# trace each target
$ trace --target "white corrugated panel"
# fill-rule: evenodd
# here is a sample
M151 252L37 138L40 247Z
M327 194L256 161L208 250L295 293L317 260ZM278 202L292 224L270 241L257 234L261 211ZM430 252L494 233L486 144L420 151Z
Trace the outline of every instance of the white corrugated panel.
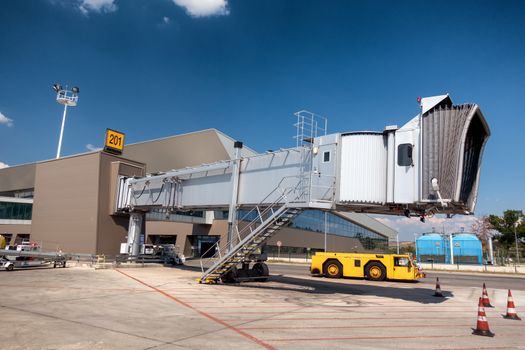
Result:
M339 197L341 202L380 203L386 202L386 182L387 150L385 138L382 134L350 134L342 136L341 167L340 189Z

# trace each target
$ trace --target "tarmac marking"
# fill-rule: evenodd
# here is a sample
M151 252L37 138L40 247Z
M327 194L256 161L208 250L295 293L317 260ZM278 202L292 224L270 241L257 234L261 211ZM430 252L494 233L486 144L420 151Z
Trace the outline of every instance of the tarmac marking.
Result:
M114 270L129 278L134 280L139 283L174 301L181 305L186 307L219 324L239 334L269 350L277 350L276 348L257 338L229 324L225 321L219 319L205 312L200 310L170 294L169 294L130 275L123 272L118 269Z

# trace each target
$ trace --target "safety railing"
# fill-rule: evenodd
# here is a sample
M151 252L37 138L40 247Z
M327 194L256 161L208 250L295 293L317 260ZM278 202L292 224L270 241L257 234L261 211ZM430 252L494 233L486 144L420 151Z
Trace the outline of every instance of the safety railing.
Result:
M247 237L254 233L260 226L266 222L279 211L279 213L283 212L285 207L301 203L306 203L308 195L302 191L298 192L301 182L301 178L294 186L285 188L281 186L287 179L299 177L297 176L289 176L283 178L275 189L270 192L260 203L238 220L243 223L243 228L239 231L238 226L234 225L234 233L229 241L221 241L221 239L201 255L200 264L202 272L217 263L226 254L230 252L231 248L237 246ZM269 204L265 202L277 194L277 198ZM252 217L254 219L247 220Z

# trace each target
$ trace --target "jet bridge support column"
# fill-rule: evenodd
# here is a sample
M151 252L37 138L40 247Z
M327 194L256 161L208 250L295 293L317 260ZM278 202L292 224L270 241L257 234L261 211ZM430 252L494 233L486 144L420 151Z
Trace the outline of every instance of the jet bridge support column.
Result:
M239 141L234 142L235 154L235 159L233 163L232 174L232 196L229 208L228 219L228 231L227 233L228 249L229 252L234 246L233 242L235 224L234 223L237 219L238 190L240 170L240 166L241 150L243 146L243 143Z
M145 213L141 212L131 212L130 215L129 226L128 231L127 246L128 252L130 256L138 256L140 252L140 236L143 231L145 220Z

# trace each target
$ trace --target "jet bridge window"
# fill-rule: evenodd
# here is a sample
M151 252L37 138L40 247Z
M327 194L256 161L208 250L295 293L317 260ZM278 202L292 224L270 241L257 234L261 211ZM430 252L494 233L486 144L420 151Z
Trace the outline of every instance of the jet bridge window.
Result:
M404 144L400 144L398 147L398 162L397 162L399 166L409 166L413 165L413 161L412 154L413 147L412 144L406 143Z
M328 163L326 162L330 162L330 151L325 151L323 154L323 162Z

